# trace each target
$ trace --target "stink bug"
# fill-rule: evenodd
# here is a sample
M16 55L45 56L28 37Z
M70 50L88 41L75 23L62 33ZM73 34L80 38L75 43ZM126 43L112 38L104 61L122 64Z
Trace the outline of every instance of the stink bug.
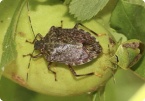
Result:
M31 58L35 58L43 56L44 58L48 63L48 70L52 72L55 76L55 81L57 80L56 77L56 72L52 70L50 65L54 62L63 63L67 65L74 76L79 77L79 76L94 75L94 72L92 72L85 74L77 74L73 68L71 67L74 66L81 65L87 63L92 60L98 57L99 54L102 53L102 48L98 41L97 41L95 37L91 36L90 32L91 33L95 34L96 36L99 35L82 24L81 23L77 23L73 28L66 29L68 28L62 28L62 21L61 23L61 27L58 27L52 26L48 32L44 37L39 33L36 35L32 43L26 40L26 41L32 44L34 44L34 50L32 53L32 54L23 55L25 58L25 56L29 56L31 57L30 59L31 61ZM81 26L88 30L88 32L87 32L82 29L80 29L77 27ZM31 26L32 31L35 36L31 22L30 16L29 15L29 19ZM38 54L34 56L33 53L36 50L40 52ZM29 12L28 2L27 5L28 10ZM28 67L28 69L30 65L30 61Z

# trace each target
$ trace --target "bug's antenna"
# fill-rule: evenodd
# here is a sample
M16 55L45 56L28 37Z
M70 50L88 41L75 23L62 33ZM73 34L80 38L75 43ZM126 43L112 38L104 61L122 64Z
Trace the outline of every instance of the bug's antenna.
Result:
M29 14L30 11L29 6L29 0L27 0L27 4L26 2L27 6L28 14L28 17L30 24L31 29L34 36L35 38L35 35L32 24L30 15ZM29 61L28 67L27 70L27 75L26 79L28 82L28 74L30 66L30 62L31 62L34 51L33 49L33 52L31 54L23 55L23 57L28 56L30 56ZM25 42L29 42L30 41L25 40L27 41ZM30 43L34 43L32 42L30 42Z
M28 67L27 70L27 75L26 79L28 82L28 74L30 66L30 62L31 62L34 51L33 49L33 52L31 54L23 55L23 57L28 56L30 56L29 61Z
M35 38L35 35L32 24L31 19L29 14L30 10L29 8L29 4L28 0L27 1L27 7L28 13L28 17L32 31L32 32Z

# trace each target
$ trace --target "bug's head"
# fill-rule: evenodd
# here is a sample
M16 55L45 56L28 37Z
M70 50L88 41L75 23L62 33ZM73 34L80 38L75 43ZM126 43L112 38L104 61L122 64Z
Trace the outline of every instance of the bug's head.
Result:
M44 44L43 40L36 40L34 44L34 50L42 50L44 48Z

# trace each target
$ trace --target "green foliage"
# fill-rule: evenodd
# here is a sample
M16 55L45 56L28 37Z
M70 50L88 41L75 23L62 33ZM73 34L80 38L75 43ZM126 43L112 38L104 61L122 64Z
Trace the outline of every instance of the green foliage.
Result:
M124 69L127 69L131 67L138 62L143 54L144 49L144 45L140 40L134 39L130 39L132 40L129 40L125 42L121 43L117 49L117 51L116 51L114 56L113 57L112 56L110 60L114 63L118 65L120 67Z
M19 17L21 10L24 1L23 0L19 1L19 2L15 10L13 15L12 16L11 22L10 23L6 31L5 36L3 40L2 51L3 51L0 64L0 78L2 73L2 68L4 69L6 65L8 65L11 61L15 60L15 59L17 55L15 40L15 36L17 24L18 22L16 21L20 18Z
M93 17L101 10L102 10L105 5L106 5L109 0L72 0L72 2L70 4L69 8L69 12L74 15L77 19L82 21L91 19Z
M111 21L111 26L117 30L117 31L122 33L126 35L128 39L130 39L135 38L140 40L144 42L145 44L144 38L145 40L145 27L143 22L145 22L145 8L141 5L134 4L123 0L120 0L116 6L116 7L113 12L112 14Z
M124 34L129 39L138 39L142 41L144 44L145 42L145 27L143 22L145 22L145 8L143 4L142 4L140 0L136 0L135 2L123 0L119 0L119 1L116 6L116 7L113 12L111 18L111 26L119 32ZM141 61L132 68L131 69L135 70L135 72L139 74L143 77L145 77L145 70L144 66L145 64L145 57L143 57L142 61Z

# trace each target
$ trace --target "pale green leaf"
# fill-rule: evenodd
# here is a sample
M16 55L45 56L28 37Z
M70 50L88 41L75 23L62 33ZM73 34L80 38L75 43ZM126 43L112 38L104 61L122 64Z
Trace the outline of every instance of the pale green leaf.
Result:
M64 0L64 4L66 4L66 5L70 3L72 1L70 0Z
M70 4L69 8L69 12L74 15L77 19L82 21L91 19L93 17L101 10L102 10L109 0L72 0L72 2Z
M3 70L6 65L7 65L16 58L17 54L15 40L15 35L17 27L17 25L18 21L22 6L24 4L24 0L23 0L19 1L19 2L15 10L10 23L6 31L3 42L2 47L2 51L3 51L2 53L0 65L0 77L1 75Z
M115 9L114 10L112 14L111 21L111 26L119 32L123 33L128 39L138 39L142 41L144 44L145 42L145 28L144 24L145 20L145 8L142 3L141 5L141 0L135 0L135 2L133 2L130 0L119 0L118 4L117 4ZM135 72L139 74L143 77L145 77L145 67L144 69L145 61L145 57L140 61L132 68L131 69L135 70ZM144 48L143 46L142 48Z

